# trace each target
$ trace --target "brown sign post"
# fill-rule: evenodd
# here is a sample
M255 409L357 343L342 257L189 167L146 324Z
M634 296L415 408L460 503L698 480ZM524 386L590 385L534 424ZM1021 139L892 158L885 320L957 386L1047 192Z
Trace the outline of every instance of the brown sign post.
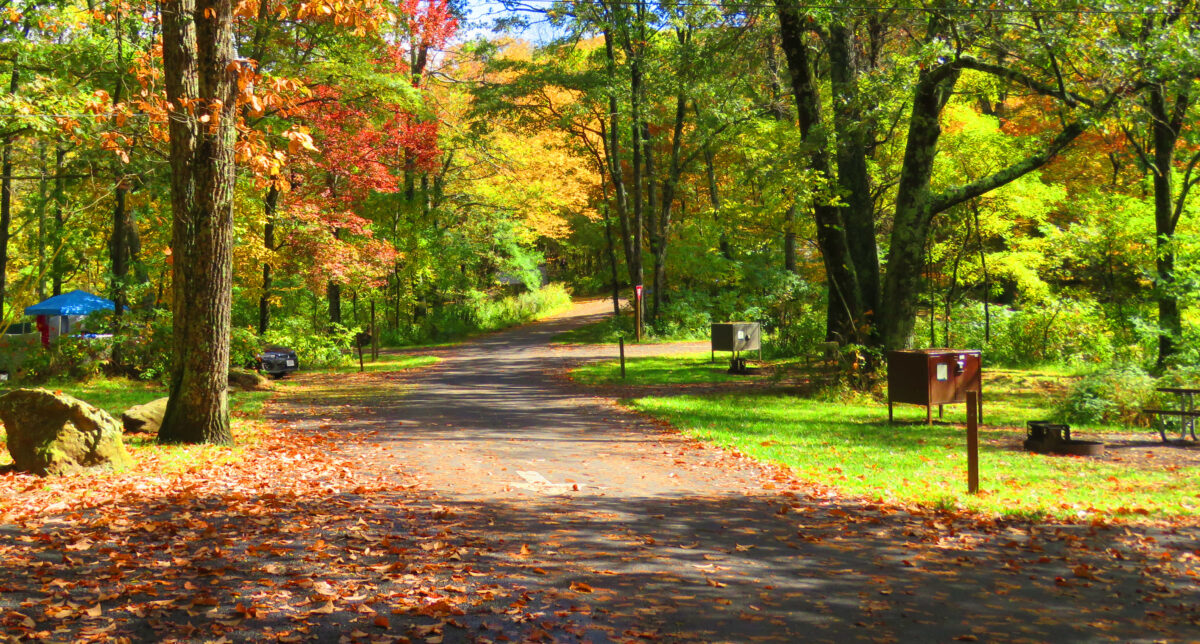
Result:
M643 340L643 285L639 284L635 286L635 296L634 309L635 341L639 343Z

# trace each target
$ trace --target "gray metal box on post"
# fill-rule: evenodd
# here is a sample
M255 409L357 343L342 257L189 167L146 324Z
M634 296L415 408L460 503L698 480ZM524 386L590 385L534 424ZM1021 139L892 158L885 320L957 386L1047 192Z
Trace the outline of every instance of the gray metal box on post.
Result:
M711 328L712 358L715 362L715 351L719 350L737 353L742 351L753 350L759 350L759 357L761 361L761 324L754 322L731 322L729 323L712 323Z

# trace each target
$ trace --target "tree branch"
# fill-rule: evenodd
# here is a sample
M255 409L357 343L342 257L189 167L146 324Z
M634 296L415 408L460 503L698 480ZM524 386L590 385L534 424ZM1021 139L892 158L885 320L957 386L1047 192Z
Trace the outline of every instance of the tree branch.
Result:
M1192 187L1200 180L1200 177L1193 178L1193 173L1200 161L1200 151L1197 151L1191 158L1188 163L1181 185L1180 193L1176 200L1174 211L1171 216L1171 230L1175 230L1180 218L1188 196Z
M948 209L960 203L972 199L1009 183L1044 165L1086 129L1082 122L1077 120L1066 126L1044 149L992 174L962 186L941 192L931 196L929 210L931 215Z
M1071 107L1081 104L1093 108L1097 107L1097 103L1088 97L1072 92L1067 91L1039 81L1020 71L1003 66L982 61L965 55L957 60L962 67L985 73L1014 82L1039 94L1058 98Z

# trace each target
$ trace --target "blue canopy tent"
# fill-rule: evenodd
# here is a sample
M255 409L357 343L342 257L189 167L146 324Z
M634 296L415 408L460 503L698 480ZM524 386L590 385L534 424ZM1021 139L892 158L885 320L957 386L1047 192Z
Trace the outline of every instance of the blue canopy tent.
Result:
M111 300L80 290L75 290L70 292L51 297L37 304L29 306L24 309L24 314L36 316L42 315L50 316L85 315L98 310L115 310L115 303Z

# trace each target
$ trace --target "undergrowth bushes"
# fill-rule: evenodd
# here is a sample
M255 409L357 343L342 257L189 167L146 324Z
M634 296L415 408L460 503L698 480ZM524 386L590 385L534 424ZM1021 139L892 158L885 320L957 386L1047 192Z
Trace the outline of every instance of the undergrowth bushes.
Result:
M950 326L950 340L946 342L943 319L936 320L938 343L943 346L984 350L987 364L1019 367L1048 363L1098 365L1111 363L1118 355L1113 333L1098 306L1083 302L1062 300L1048 306L1030 305L1018 309L995 305L990 305L990 334L983 304L974 301L955 307ZM928 317L917 324L917 340L928 346ZM1127 359L1135 356L1121 356Z
M1124 365L1098 371L1083 377L1072 385L1056 410L1056 415L1066 423L1091 425L1102 424L1143 425L1147 422L1141 411L1155 395L1155 380L1140 368L1134 365Z
M436 309L423 319L400 330L387 333L381 338L387 344L405 345L448 341L479 333L497 330L529 322L567 309L571 304L571 297L563 285L555 283L528 292L498 298L480 291L470 291L458 301L449 303Z

